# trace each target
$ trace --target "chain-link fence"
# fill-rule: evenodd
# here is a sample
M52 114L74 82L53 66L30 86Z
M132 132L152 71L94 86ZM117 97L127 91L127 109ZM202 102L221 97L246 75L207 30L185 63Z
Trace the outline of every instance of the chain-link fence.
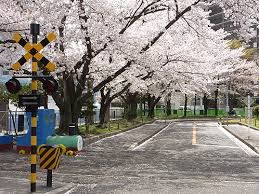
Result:
M208 108L206 116L204 110L197 109L194 113L194 110L192 109L187 109L186 114L187 117L215 117L216 113L215 109L211 108ZM217 112L217 116L219 117L238 116L242 117L246 117L246 113L245 108L234 108L234 113L230 115L226 110L222 109L218 109ZM165 117L167 116L165 108L156 108L154 112L155 112L155 117L159 118L161 117ZM171 112L171 116L174 117L183 117L184 115L184 110L182 109L172 109ZM147 116L148 114L148 110L140 110L139 108L138 112L138 116Z
M112 107L111 109L110 107L110 112L109 119L112 120L116 120L121 119L123 118L124 108L116 107ZM100 113L100 109L96 109L98 108L94 109L93 122L95 123L99 123L100 119L99 118ZM85 123L85 118L79 118L78 123L80 125L86 124ZM59 117L58 115L57 118Z

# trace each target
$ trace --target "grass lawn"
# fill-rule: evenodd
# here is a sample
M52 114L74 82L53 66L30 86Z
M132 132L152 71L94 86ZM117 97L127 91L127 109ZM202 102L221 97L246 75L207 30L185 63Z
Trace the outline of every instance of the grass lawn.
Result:
M124 119L117 120L111 121L106 124L106 127L102 128L97 124L93 124L85 126L86 125L83 125L79 126L79 129L80 135L87 136L91 136L103 134L115 132L117 131L135 127L140 125L140 124L148 122L153 120L144 117L142 118L138 118L131 121L128 121Z

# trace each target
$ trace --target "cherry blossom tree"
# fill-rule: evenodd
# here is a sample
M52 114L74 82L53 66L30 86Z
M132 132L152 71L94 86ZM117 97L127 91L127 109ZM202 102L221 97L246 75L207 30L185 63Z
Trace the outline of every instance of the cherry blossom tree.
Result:
M11 43L11 32L20 31L28 40L29 36L29 25L33 20L41 24L41 36L51 31L56 31L59 40L49 46L46 54L57 63L57 71L52 73L59 78L62 87L52 96L60 110L61 117L60 128L65 132L70 121L76 123L81 109L86 100L92 97L93 93L102 90L110 84L115 84L121 81L113 81L123 75L131 75L136 74L128 79L142 80L158 70L153 66L161 67L167 57L176 56L174 51L188 51L188 42L193 41L192 49L196 42L192 37L195 33L201 39L205 37L212 37L220 34L218 41L222 41L225 33L221 32L214 33L210 29L208 34L204 34L208 29L208 14L202 8L205 3L200 0L173 0L109 0L105 1L99 0L63 0L59 1L51 0L12 0L8 1L0 0L0 25L1 37L0 54L10 62L16 61L20 53ZM151 55L162 50L168 53L161 55L157 63L155 55L149 62L145 61L146 55ZM248 4L234 5L236 18L238 18L237 10L246 9ZM218 53L211 49L206 55L208 61L212 58L209 54ZM172 36L170 48L166 47L163 43L167 41ZM133 84L127 81L125 87L135 88L137 84ZM190 40L180 38L184 35L189 33ZM190 62L182 63L182 71ZM199 56L202 62L204 58L201 52ZM187 73L189 78L194 73ZM124 86L121 88L119 92L125 90ZM229 1L222 1L222 3L229 3ZM190 78L191 81L198 78ZM165 83L159 83L161 87ZM188 90L187 86L182 90ZM13 50L17 51L15 56ZM152 88L149 82L148 87ZM154 46L158 48L152 50ZM189 60L184 58L180 60Z

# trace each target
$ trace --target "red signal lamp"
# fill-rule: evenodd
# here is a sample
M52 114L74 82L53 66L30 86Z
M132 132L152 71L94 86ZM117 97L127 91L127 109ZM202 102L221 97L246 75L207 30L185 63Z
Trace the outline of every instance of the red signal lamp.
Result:
M17 79L13 78L11 79L5 83L6 88L8 91L9 92L13 94L14 94L20 91L21 89L21 85L19 81Z
M45 90L47 94L51 95L55 93L57 91L58 87L58 82L53 78L48 78L50 79L46 79L42 81L43 85L43 89Z

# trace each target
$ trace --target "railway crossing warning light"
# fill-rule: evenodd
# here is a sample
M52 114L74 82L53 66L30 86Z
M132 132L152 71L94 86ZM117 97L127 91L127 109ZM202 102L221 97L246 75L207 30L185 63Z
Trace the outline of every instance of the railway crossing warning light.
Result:
M43 85L42 85L44 90L45 90L47 94L51 95L55 93L57 91L58 87L58 82L52 77L42 80Z
M8 91L9 92L13 94L14 94L20 91L21 87L21 85L19 81L17 79L13 78L11 79L5 83L5 85Z
M53 94L57 91L58 87L58 82L52 77L45 77L44 79L40 79L41 83L42 81L42 86L44 90L45 90L48 95L52 95ZM14 94L18 93L21 89L21 85L19 81L15 78L11 78L10 80L5 83L6 89L7 89L9 93Z

